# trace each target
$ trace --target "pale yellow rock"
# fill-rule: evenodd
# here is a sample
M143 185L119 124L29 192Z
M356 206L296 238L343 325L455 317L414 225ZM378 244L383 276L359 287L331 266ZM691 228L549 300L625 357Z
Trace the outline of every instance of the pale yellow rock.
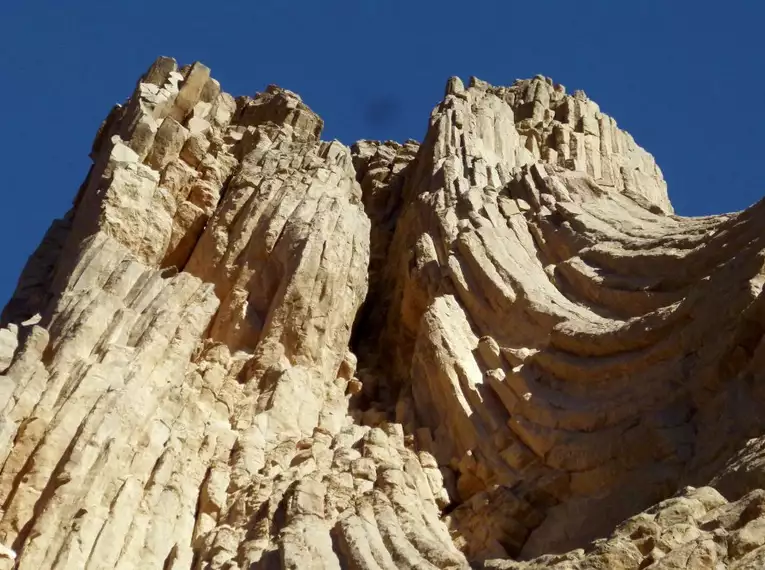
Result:
M232 98L199 62L179 69L174 60L160 57L141 79L127 103L113 107L92 144L93 166L68 215L54 224L25 268L0 324L0 568L225 570L263 568L503 568L521 570L761 568L765 559L765 426L762 420L765 315L761 203L740 214L690 219L673 216L662 174L652 157L580 90L571 95L543 75L505 87L451 78L422 143L361 141L350 147L320 140L323 122L295 93L273 86L252 97Z
M11 324L6 328L0 329L0 371L6 370L10 365L12 361L18 345L18 326Z

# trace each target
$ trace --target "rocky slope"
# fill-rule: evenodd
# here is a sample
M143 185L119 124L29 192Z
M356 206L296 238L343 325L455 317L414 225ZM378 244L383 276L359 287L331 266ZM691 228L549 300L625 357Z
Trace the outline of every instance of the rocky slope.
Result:
M690 219L673 215L660 169L652 158L581 92L571 94L541 75L503 88L451 78L421 143L360 141L351 148L319 140L323 123L294 93L272 86L254 97L232 98L199 62L179 69L173 60L160 57L142 78L128 101L110 112L92 144L93 165L66 217L55 221L21 275L17 290L1 315L0 348L0 568L102 569L431 568L584 569L761 568L765 563L765 417L762 413L765 343L763 204L738 214Z

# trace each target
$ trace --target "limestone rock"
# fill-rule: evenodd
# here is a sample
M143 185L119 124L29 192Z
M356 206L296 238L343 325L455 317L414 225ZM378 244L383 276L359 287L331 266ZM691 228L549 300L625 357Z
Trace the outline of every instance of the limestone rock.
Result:
M738 214L690 219L673 215L660 169L651 156L580 90L571 95L543 75L505 87L451 78L422 143L360 141L351 147L320 140L323 122L296 94L273 85L252 97L231 97L200 63L179 68L174 60L160 57L140 79L130 99L110 111L91 146L92 166L68 213L53 225L29 261L0 322L0 568L232 570L262 568L438 568L577 569L761 568L765 562L764 355L762 203Z

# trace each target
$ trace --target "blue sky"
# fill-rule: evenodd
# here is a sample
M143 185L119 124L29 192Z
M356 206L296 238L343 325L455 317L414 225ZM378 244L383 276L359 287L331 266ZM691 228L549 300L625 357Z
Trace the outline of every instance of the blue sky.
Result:
M548 1L312 0L199 1L21 0L6 3L0 14L0 87L2 176L0 190L6 214L0 228L3 257L0 272L0 305L10 296L21 268L52 220L66 212L89 166L88 154L94 133L112 105L128 97L138 77L159 54L175 57L181 63L203 60L226 90L234 95L253 94L272 82L296 91L325 121L324 139L337 138L348 145L358 139L422 139L430 110L440 100L447 77L475 75L494 84L510 84L515 79L542 73L565 85L569 91L582 88L657 158L669 184L671 198L679 214L700 215L743 209L765 194L761 173L765 148L765 2L754 0L610 0Z

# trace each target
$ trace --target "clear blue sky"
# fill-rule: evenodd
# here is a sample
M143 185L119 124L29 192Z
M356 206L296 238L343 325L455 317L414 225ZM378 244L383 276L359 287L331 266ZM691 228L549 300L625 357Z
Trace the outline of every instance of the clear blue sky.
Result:
M1 192L5 214L0 230L3 257L0 272L0 306L10 296L22 266L52 220L66 211L89 167L88 154L94 133L112 105L128 97L138 77L159 54L175 57L181 64L202 60L226 90L235 95L252 94L273 82L295 91L326 120L324 138L337 138L348 145L358 139L422 139L430 110L440 100L447 77L475 75L494 84L510 84L515 79L542 73L573 90L582 88L657 158L669 184L670 196L679 214L698 215L743 209L765 194L762 176L765 151L765 3L761 0L584 0L570 1L292 0L206 1L8 0L0 13L0 155L2 162Z

